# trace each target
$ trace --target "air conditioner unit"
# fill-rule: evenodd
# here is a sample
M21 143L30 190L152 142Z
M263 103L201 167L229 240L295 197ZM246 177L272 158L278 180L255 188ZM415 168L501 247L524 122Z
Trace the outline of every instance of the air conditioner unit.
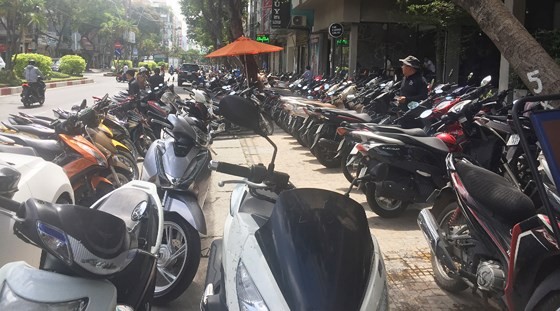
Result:
M291 17L291 26L294 27L306 27L307 25L307 17L305 16L299 15L295 15Z

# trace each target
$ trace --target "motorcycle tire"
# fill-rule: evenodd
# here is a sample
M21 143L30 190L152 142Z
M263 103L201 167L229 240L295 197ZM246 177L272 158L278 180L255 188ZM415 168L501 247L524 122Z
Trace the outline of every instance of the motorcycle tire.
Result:
M156 277L156 285L154 293L154 304L158 305L165 304L179 297L190 285L198 269L201 255L201 245L199 233L184 219L178 215L173 213L164 213L164 233L160 250L160 255L158 259ZM172 282L167 282L170 274L176 277Z
M133 141L131 139L122 137L117 138L115 139L117 140L127 147L130 152L131 152L134 159L138 159L139 155L135 145Z
M136 159L130 150L126 150L121 147L122 148L117 148L117 153L113 156L116 157L123 163L128 167L131 169L129 170L127 178L130 180L128 181L133 180L139 179L139 171Z
M467 284L459 278L455 278L449 275L446 271L446 269L442 263L440 263L436 256L432 252L431 257L431 263L434 275L434 279L437 285L444 290L453 293L458 293L468 288ZM445 231L449 228L445 224L449 224L450 218L458 207L456 201L452 199L448 200L440 200L435 203L431 211L436 213L434 215L441 231ZM464 217L460 217L464 219Z
M157 139L155 135L151 130L145 129L143 134L140 128L139 130L138 128L133 137L134 145L135 146L139 156L141 157L145 157L146 153L148 150L151 144L152 143Z
M308 148L309 146L309 144L306 138L307 137L304 132L305 131L301 130L299 132L298 130L295 136L296 139L301 146Z
M38 103L39 103L40 106L44 106L43 105L45 101L45 97L44 96L40 98Z
M362 161L362 155L359 153L352 155L349 153L342 153L340 158L345 160L341 162L341 167L343 174L347 180L351 183L357 178L363 166ZM352 158L357 157L356 160Z
M541 311L556 310L560 309L560 291L556 291L549 294L536 306L534 310L537 311Z
M341 159L338 157L336 157L336 149L332 150L332 149L326 147L322 142L318 142L313 146L312 151L316 158L321 164L327 168L337 168L341 166Z
M371 210L379 216L383 218L395 218L401 215L405 211L408 206L408 202L401 200L392 199L388 198L380 197L376 195L375 187L375 183L368 183L365 188L366 196L368 204Z

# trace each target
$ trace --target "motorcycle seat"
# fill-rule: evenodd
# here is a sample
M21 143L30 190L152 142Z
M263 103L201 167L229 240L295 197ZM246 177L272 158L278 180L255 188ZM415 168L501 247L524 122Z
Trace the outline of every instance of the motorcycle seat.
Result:
M38 156L34 149L30 147L25 146L21 146L5 145L0 144L0 153L11 153L16 154L33 156L37 157Z
M432 149L439 152L448 153L449 149L443 141L438 138L434 137L424 137L414 136L403 134L384 132L383 135L391 138L400 139L403 143L418 146Z
M372 120L369 114L365 113L359 113L355 111L351 110L333 109L334 110L329 110L330 113L336 114L353 118L358 119L365 123L369 122L373 121Z
M512 184L504 178L490 171L463 161L455 162L456 170L466 190L473 199L486 209L491 212L506 224L512 226L536 214L535 208L531 199L520 191Z
M409 135L409 136L428 137L428 136L424 130L419 128L405 129L399 127L393 126L389 126L377 125L373 124L368 126L367 127L375 131L382 132L395 133L399 133Z
M17 144L25 146L32 147L36 152L39 156L46 160L51 161L64 151L57 140L52 140L38 139L28 138L20 135L8 134L3 134L1 135L12 139Z
M25 133L30 134L43 139L55 139L57 136L54 129L53 129L38 125L11 125L8 127L6 124L6 127L14 129L16 131Z

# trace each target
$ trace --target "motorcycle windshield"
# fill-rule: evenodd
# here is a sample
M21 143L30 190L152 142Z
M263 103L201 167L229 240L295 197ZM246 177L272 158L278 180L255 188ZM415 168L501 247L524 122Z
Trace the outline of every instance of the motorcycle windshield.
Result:
M337 193L319 189L293 189L281 193L276 202L272 215L265 225L255 232L255 236L274 276L291 310L357 310L361 306L369 279L374 250L366 216L363 207L353 200Z

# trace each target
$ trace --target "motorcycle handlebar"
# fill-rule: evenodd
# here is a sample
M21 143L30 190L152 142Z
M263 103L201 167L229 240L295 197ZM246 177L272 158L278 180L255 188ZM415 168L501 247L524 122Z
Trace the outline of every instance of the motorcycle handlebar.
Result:
M251 169L247 167L233 164L224 162L215 161L211 161L209 166L211 170L215 170L215 171L227 174L241 177L250 179L251 175Z
M17 213L21 207L22 204L16 201L0 196L0 207L8 210L12 212Z

